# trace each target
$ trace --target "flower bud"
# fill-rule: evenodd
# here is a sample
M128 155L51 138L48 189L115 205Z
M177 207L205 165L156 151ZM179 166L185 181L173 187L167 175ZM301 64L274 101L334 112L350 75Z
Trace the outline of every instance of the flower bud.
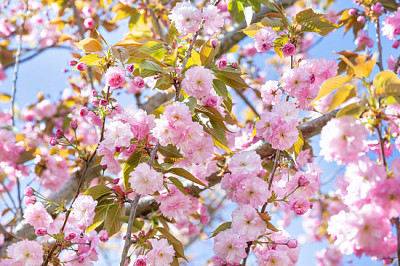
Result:
M98 106L99 108L99 100L96 98L92 100L92 105L97 108Z
M98 92L95 90L93 90L92 93L93 97L97 97L98 96Z
M353 8L348 11L349 16L353 16L357 14L357 10Z
M45 228L38 228L35 232L36 235L38 236L42 236L46 235L47 231Z
M69 60L69 64L68 62L69 66L73 66L77 65L78 61L76 59L73 59Z
M310 183L310 182L306 177L302 175L302 177L301 175L298 181L298 185L301 187L304 187L309 185Z
M310 74L310 82L312 85L315 81L315 75L314 74Z
M53 146L57 145L57 139L55 138L51 138L49 142L50 145Z
M400 43L400 41L398 40L397 40L393 42L392 47L392 48L397 49L399 47Z
M105 230L101 230L99 233L99 237L100 241L105 242L109 240L109 236L107 231Z
M80 114L82 117L88 115L89 111L87 107L83 107L80 111Z
M81 71L85 71L87 68L87 64L85 62L82 62L78 63L76 67L77 69L77 70Z
M61 129L57 129L56 132L56 136L57 138L61 138L64 134L63 130Z
M143 78L136 76L133 80L134 85L138 88L141 89L145 87L145 83L143 79Z
M33 197L24 197L24 201L25 205L35 204L36 202L36 198L32 196Z
M372 9L375 14L380 14L382 11L382 4L379 2L378 2L374 5L372 5Z
M117 185L118 184L120 179L118 178L117 178L113 180L113 184Z
M232 64L231 62L232 67L236 69L238 68L238 63L237 62L233 62Z
M227 61L226 59L222 59L218 61L217 65L220 70L226 67L227 65Z
M73 240L76 236L77 235L73 232L70 233L65 236L65 238L68 242L69 241Z
M135 266L146 266L147 264L146 259L143 255L139 255L135 263Z
M212 47L216 48L217 47L219 42L218 39L212 39L211 42Z
M363 16L359 16L357 19L358 22L362 24L366 23L365 22L365 17Z
M103 106L107 106L108 105L108 101L104 99L101 99L100 104Z
M126 70L131 73L134 71L134 65L132 64L128 65L127 64Z
M77 122L73 120L70 122L70 125L71 129L76 130L78 126Z
M84 26L86 29L90 29L94 28L95 23L93 19L94 18L86 18L84 21Z
M287 246L292 249L297 247L298 245L298 243L296 239L291 239L287 242Z
M34 191L32 187L28 186L29 187L26 187L24 191L24 195L27 197L30 197L34 195Z

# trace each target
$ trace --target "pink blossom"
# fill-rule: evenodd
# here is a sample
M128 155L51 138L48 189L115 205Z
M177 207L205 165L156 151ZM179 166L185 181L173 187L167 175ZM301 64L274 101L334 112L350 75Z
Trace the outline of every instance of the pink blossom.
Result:
M53 220L50 215L46 210L41 202L37 202L34 204L29 204L24 212L24 218L28 224L29 224L34 227L35 230L41 228L48 229L50 225L50 224Z
M254 151L242 151L244 152L237 153L233 155L229 163L229 169L232 173L232 174L240 176L254 176L258 175L262 167L261 166L261 159L259 155Z
M373 201L384 210L389 218L397 218L400 214L400 178L396 178L384 179L377 183L376 187L371 190L369 194Z
M232 229L228 229L221 232L214 238L214 251L216 255L228 262L235 264L239 264L242 258L246 257L246 253L245 249L247 245L245 240L235 235Z
M334 159L341 163L352 162L358 160L360 155L364 152L366 147L365 142L367 135L367 130L357 119L357 121L351 116L343 116L345 117L336 118L329 121L323 128L321 134L320 147L321 145L321 155L324 155L325 159L329 161Z
M91 124L95 126L102 127L103 122L102 121L94 112L90 111L85 117L89 122Z
M342 261L343 255L337 247L330 245L326 250L326 248L316 252L315 256L317 261L317 266L340 266L342 265Z
M0 37L2 38L6 38L10 36L12 34L13 30L12 26L7 22L5 18L0 18Z
M257 260L258 261L256 261L258 265L267 266L271 266L278 265L287 266L291 265L291 261L287 255L287 252L278 250L269 249L267 245L263 245L256 248L257 249L253 252L256 254Z
M258 50L257 49L253 43L248 43L243 46L242 51L245 57L246 56L252 56L256 55Z
M298 215L302 215L306 213L310 208L311 210L311 205L307 198L305 197L301 197L292 201L291 205L291 209Z
M261 88L261 96L264 104L269 105L274 104L280 102L282 96L282 92L278 87L278 82L276 81L274 81L270 80L272 81L267 81Z
M259 53L270 51L269 50L273 47L273 42L277 35L276 31L275 31L270 27L265 27L261 29L254 35L255 43L255 47Z
M101 230L99 233L99 237L100 241L105 242L107 242L109 240L109 236L107 231L105 230Z
M390 40L395 40L396 36L400 34L400 8L398 8L397 11L392 14L387 15L384 20L382 24L382 34L388 38Z
M28 205L26 206L33 204L37 203L36 202L36 198L34 197L24 197L24 201L25 205Z
M251 205L252 207L257 208L262 205L268 200L272 193L268 189L268 183L261 179L255 176L249 176L245 179L243 179L239 186L235 190L234 201L240 205L245 204Z
M25 239L11 245L7 248L7 253L8 257L12 259L14 263L13 264L17 263L17 265L23 265L38 266L42 264L43 260L44 250L43 252L43 247L40 243L36 241L32 241Z
M282 49L283 55L286 57L291 56L296 54L296 49L295 45L292 45L294 44L288 42L288 43L285 44Z
M150 195L154 193L159 190L163 190L163 174L151 169L149 165L145 163L140 163L135 169L135 170L130 173L129 181L134 191L141 194L145 196Z
M173 258L175 254L174 248L168 243L167 239L164 239L164 238L159 240L155 239L151 239L150 242L152 246L152 248L147 255L147 262L151 265L170 265L170 264L173 260Z
M202 15L200 11L196 8L192 6L190 2L178 2L172 10L170 15L168 16L175 25L176 28L180 34L185 35L196 32L202 19Z
M34 195L34 191L32 187L28 186L29 187L26 187L24 191L24 195L27 197L33 196Z
M125 79L126 75L125 70L120 66L116 66L118 67L110 67L107 71L104 77L105 77L106 84L112 88L113 89L117 89L121 87L122 87L125 82Z
M224 20L222 16L219 13L219 11L217 7L213 5L208 5L202 9L202 16L204 20L204 29L208 35L213 35L218 32L218 30L222 28L224 24Z
M139 140L145 139L145 137L149 135L151 131L155 126L155 117L153 114L147 115L146 111L140 109L133 112L134 111L127 111L119 115L115 118L125 123L127 123L130 125L130 129L133 134L133 136Z
M146 257L142 256L144 255L139 255L137 258L135 263L134 266L145 266L147 265L147 261Z
M178 219L177 218L196 212L198 204L197 199L189 195L185 195L174 186L169 185L168 187L169 191L162 192L159 196L155 196L156 201L160 204L160 210L165 217Z
M93 200L94 199L90 196L86 195L80 195L75 201L72 206L72 210L71 215L77 222L77 223L80 228L84 228L90 226L93 222L93 220L95 213L94 211L97 204L97 201Z
M213 76L210 70L205 68L201 66L194 66L186 71L184 80L182 82L182 86L185 92L191 96L195 97L199 99L208 95L213 87Z
M111 151L115 150L116 147L129 147L130 145L130 141L134 136L131 130L131 129L130 125L122 122L113 120L113 121L109 123L105 131L104 136L104 141L106 144L109 150Z
M368 47L372 48L374 44L373 40L369 37L368 37L367 33L363 30L359 30L357 34L357 38L355 40L355 44L359 47L364 44Z
M88 67L86 63L84 62L80 62L76 65L76 69L80 71L85 71L87 68Z
M258 237L266 232L266 224L261 218L254 208L248 205L242 205L236 210L232 212L232 230L236 233L242 238L247 241L252 241L257 239Z
M94 22L93 18L86 18L84 21L84 27L87 29L93 29L95 25L95 20Z

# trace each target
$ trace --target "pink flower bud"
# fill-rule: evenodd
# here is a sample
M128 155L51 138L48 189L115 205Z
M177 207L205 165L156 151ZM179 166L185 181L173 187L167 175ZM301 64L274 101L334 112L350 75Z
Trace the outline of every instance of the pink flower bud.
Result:
M106 170L107 169L107 165L101 165L103 170Z
M353 8L348 11L349 16L353 16L357 14L357 10Z
M134 71L134 65L132 64L128 65L127 64L126 70L131 73Z
M55 138L51 138L49 142L50 145L53 146L57 145L57 139Z
M372 9L375 14L380 14L382 11L382 4L379 2L374 5L372 5Z
M315 81L315 76L316 75L312 74L310 76L310 82L312 85Z
M115 148L115 152L119 153L123 151L123 147L118 146L116 147Z
M298 245L298 243L296 239L292 239L287 242L287 246L292 249L297 247Z
M231 62L232 67L236 69L238 68L238 63L237 62L233 62L232 64Z
M310 182L306 177L302 175L302 177L301 175L298 181L298 185L301 187L304 187L309 185L310 183Z
M68 242L69 241L73 240L76 236L76 233L72 232L68 234L65 236L65 238Z
M147 264L146 258L142 255L139 255L135 263L135 266L146 266Z
M109 236L107 231L105 230L101 230L99 233L99 237L100 241L105 242L109 240Z
M302 215L306 213L310 208L310 203L307 198L303 197L300 197L292 202L290 206L291 210L292 210L298 215Z
M28 186L29 187L26 187L24 191L24 195L27 197L30 197L34 195L34 191L32 187Z
M86 29L90 29L94 28L95 23L93 19L94 18L86 18L84 21L84 25Z
M292 45L294 44L288 42L288 43L285 44L282 49L283 54L285 57L294 55L296 53L296 49L295 45Z
M73 66L77 65L78 61L76 59L72 59L70 60L69 61L69 66Z
M77 70L81 71L85 71L87 68L88 67L86 63L85 62L81 62L76 65Z
M92 100L92 105L97 108L98 106L99 108L99 100L96 98Z
M397 49L399 47L400 43L400 41L398 40L397 40L393 42L392 47L392 48Z
M113 180L113 184L116 184L114 185L118 184L120 179L118 178L117 178Z
M227 60L225 59L220 59L217 64L217 65L220 70L226 67L227 65Z
M103 106L107 106L108 105L108 101L104 99L101 99L100 104Z
M87 116L89 113L89 109L87 107L83 107L79 113L81 116Z
M36 198L34 197L24 197L24 201L25 205L35 204L36 202Z
M70 125L71 129L76 130L78 126L77 122L73 120L70 122Z
M46 235L47 231L45 228L38 228L35 232L36 235L38 236L42 236Z
M219 42L218 39L212 39L211 42L212 47L216 48L217 47Z
M95 90L93 90L92 93L93 97L97 97L98 96L98 92Z
M143 78L136 76L133 80L134 85L138 88L141 89L145 87L145 83L143 79Z
M56 132L56 136L57 138L61 138L64 134L63 130L61 129L57 129Z
M365 17L363 16L359 16L357 19L358 22L362 24L366 23L365 22Z

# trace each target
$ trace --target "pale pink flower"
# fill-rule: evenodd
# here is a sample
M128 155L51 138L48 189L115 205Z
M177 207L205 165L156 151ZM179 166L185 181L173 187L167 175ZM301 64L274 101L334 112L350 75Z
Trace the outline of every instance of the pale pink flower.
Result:
M400 32L400 8L398 8L397 11L392 14L390 14L386 16L382 24L382 34L388 38L390 40L395 40L398 34L399 36Z
M8 257L12 259L14 263L11 265L21 265L38 266L42 265L44 252L43 247L40 243L36 241L32 241L25 239L11 245L7 249L7 253Z
M131 128L129 124L114 120L114 121L110 122L107 127L104 134L104 142L108 144L108 148L111 152L112 151L117 147L129 147L130 145L130 141L134 136L131 130Z
M158 172L153 169L146 163L140 163L135 169L135 170L130 173L129 181L134 191L145 196L150 195L154 193L159 190L163 190L163 174Z
M163 238L159 240L155 239L151 239L150 242L152 246L152 248L147 255L147 263L154 266L158 265L163 266L171 265L169 264L172 263L175 252L173 246L170 245L167 240Z
M301 197L292 201L290 206L293 211L298 215L302 215L306 213L312 206L311 204L306 197Z
M2 38L6 38L10 36L12 34L13 28L6 20L5 18L0 18L0 37Z
M247 178L242 180L241 185L236 188L235 193L234 201L239 204L246 204L250 205L255 208L257 208L262 205L268 200L272 193L268 189L268 183L261 179L255 176L248 176Z
M189 95L195 97L199 99L208 95L213 87L213 76L210 70L205 68L201 66L194 66L186 71L184 80L182 82L182 86L185 92Z
M113 89L117 89L121 87L125 83L125 79L126 75L125 70L120 66L116 66L118 67L110 67L107 71L104 77L105 77L106 84L109 86Z
M373 47L374 43L372 39L367 35L366 31L362 30L359 30L357 34L357 38L355 40L355 44L359 47L364 44L368 47L371 48Z
M213 35L218 32L218 30L222 28L224 24L224 20L222 16L219 13L219 11L217 7L213 5L208 5L202 9L202 16L204 20L204 29L208 35Z
M316 252L315 256L317 261L317 266L340 266L342 265L342 261L343 255L337 247L330 245L326 250L326 248Z
M190 2L183 1L185 2L178 2L172 10L170 15L168 16L175 25L176 28L180 34L185 35L196 32L202 19L202 14L197 8L192 6Z
M242 258L246 257L246 253L245 249L247 246L246 241L235 234L232 229L228 229L221 232L214 238L214 251L216 255L228 262L235 264L239 264Z
M275 130L273 137L269 140L273 148L276 149L283 150L288 149L293 146L293 144L297 142L299 133L296 124L290 123L292 124L286 123L280 123L279 125Z
M261 88L261 96L264 104L268 105L273 104L280 102L282 96L282 92L278 87L278 81L274 81L270 80L272 81L267 81Z
M50 215L46 210L41 202L37 202L34 204L29 204L27 208L24 212L24 218L28 224L29 224L34 227L35 230L41 228L48 229L53 220Z
M248 205L242 205L236 210L232 212L232 230L236 233L242 238L247 241L252 241L257 239L258 237L266 232L267 225L261 218L257 212L254 208Z
M190 214L196 212L198 204L197 199L189 195L185 195L174 186L170 185L168 187L169 191L170 192L166 191L155 197L156 201L160 204L160 210L165 217L177 219Z
M257 260L257 264L261 266L288 266L292 265L292 263L287 254L287 252L278 250L268 249L267 245L263 245L256 248L257 249L253 252L256 254Z
M75 201L72 206L71 217L72 217L76 220L78 225L80 228L84 228L89 226L92 225L94 216L95 214L95 208L97 204L97 201L93 200L94 199L90 196L86 195L80 195Z
M229 163L229 170L233 173L231 174L242 176L257 176L262 168L261 163L261 159L259 155L254 151L242 151L244 152L237 153L233 155Z
M369 195L375 203L383 209L389 218L397 218L400 214L400 177L395 177L397 178L384 179L379 182L378 183L375 188L370 191Z
M270 27L265 27L261 29L254 35L255 45L255 47L259 53L270 51L269 50L274 47L273 46L273 42L277 35L276 31L275 31Z
M351 116L343 116L345 117L336 118L329 121L323 128L321 134L320 147L321 145L321 155L323 155L327 161L336 160L340 163L352 162L358 160L360 155L364 152L366 147L365 140L367 136L367 129L357 120L356 120Z

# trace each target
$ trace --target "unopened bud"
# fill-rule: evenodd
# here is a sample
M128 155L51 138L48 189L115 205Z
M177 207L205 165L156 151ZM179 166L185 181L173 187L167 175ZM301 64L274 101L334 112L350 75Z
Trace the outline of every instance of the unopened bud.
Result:
M42 236L46 235L47 231L45 228L40 228L36 230L35 233L37 236Z
M76 59L73 59L69 60L69 64L68 62L69 66L73 66L77 65L78 61Z
M73 121L70 122L70 125L71 129L76 130L78 126L77 122L73 120Z
M81 62L79 63L78 63L76 67L77 69L77 70L81 71L85 71L87 68L88 67L86 63L82 62Z
M292 249L296 248L298 245L298 243L296 239L292 239L287 242L287 246Z
M219 42L218 39L212 39L211 42L212 47L216 48L217 47Z

